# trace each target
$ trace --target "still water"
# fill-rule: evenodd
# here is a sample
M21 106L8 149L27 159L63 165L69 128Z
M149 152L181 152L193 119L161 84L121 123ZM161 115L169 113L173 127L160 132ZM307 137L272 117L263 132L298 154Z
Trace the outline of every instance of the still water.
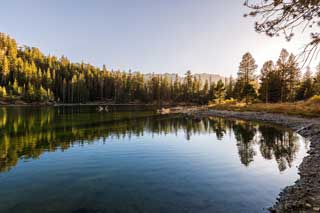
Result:
M28 212L72 212L76 213L101 212L174 212L262 212L272 205L281 189L293 183L298 178L297 167L305 156L308 144L303 138L289 130L278 126L211 117L200 121L189 120L175 116L156 116L153 110L123 109L111 109L113 112L97 112L94 107L50 107L46 108L0 108L0 213L13 212L21 213Z

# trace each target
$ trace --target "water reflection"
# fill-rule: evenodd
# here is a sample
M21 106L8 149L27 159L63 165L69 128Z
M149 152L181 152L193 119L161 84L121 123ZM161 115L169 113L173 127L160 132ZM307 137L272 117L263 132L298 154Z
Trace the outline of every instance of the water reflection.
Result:
M75 144L84 144L93 143L97 138L101 138L106 142L110 137L123 138L121 137L143 136L145 132L156 134L163 134L176 133L183 130L188 141L195 134L210 133L215 134L217 138L221 140L225 137L235 137L240 161L243 165L248 167L256 155L260 153L263 158L269 160L274 159L278 165L279 171L283 171L291 166L299 149L298 137L290 130L270 125L262 125L257 123L211 117L200 121L195 121L178 117L160 117L155 115L153 111L143 111L99 113L89 108L69 107L71 108L39 108L35 109L23 108L18 109L8 108L0 108L0 172L8 171L16 165L20 159L37 158L43 153L48 151L51 152L59 149L63 150L67 149ZM255 150L255 146L260 147Z
M259 138L260 151L262 155L265 159L270 159L275 158L277 162L280 171L284 171L286 168L291 167L292 163L295 158L295 154L298 152L299 148L297 141L298 140L297 135L294 135L292 131L280 131L279 129L272 127L261 126L258 128L261 135Z

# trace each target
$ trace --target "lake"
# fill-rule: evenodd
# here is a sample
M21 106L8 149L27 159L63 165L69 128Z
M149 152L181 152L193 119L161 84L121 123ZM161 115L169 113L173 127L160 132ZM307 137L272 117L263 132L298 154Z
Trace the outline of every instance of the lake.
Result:
M281 189L292 184L298 178L297 169L308 149L308 142L302 137L286 128L269 124L211 117L198 121L172 115L159 116L151 109L118 107L110 108L111 112L97 112L96 107L82 107L0 108L0 213L15 212L21 213L28 212L71 212L75 213L112 212L170 212L174 213L185 212L263 212L274 203Z

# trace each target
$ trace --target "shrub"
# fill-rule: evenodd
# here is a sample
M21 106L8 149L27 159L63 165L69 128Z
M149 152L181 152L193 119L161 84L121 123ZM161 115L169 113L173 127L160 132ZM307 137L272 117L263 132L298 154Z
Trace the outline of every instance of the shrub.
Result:
M320 95L316 95L312 97L307 101L307 104L316 104L320 105Z
M7 92L5 87L1 87L0 85L0 97L6 97L7 96Z

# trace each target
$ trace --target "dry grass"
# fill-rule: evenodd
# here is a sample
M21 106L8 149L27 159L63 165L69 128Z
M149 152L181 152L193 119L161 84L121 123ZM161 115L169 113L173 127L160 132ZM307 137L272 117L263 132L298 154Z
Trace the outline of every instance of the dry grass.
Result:
M245 103L229 102L224 103L220 104L211 104L208 108L221 110L240 111L255 111L260 112L281 113L291 115L298 115L308 117L320 117L320 96L314 96L307 101L303 101L294 103L258 103L250 104L246 105Z

